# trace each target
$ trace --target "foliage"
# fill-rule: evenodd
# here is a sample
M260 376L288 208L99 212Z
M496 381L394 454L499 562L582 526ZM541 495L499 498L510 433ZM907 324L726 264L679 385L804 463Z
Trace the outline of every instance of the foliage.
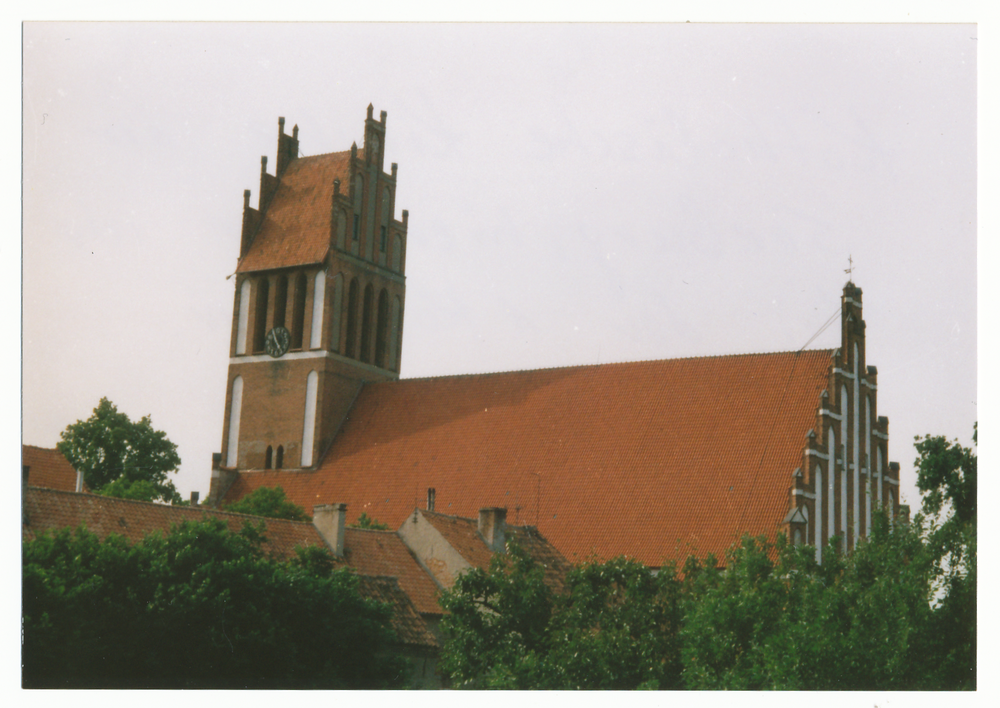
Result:
M235 502L223 506L224 510L237 513L306 522L311 521L311 517L306 514L303 508L287 500L283 488L279 487L261 487Z
M405 668L402 660L385 654L392 639L389 606L359 596L356 577L346 570L331 571L332 561L322 562L316 551L304 550L290 563L266 558L261 549L263 527L245 527L241 533L231 533L220 519L211 519L175 527L167 536L153 535L134 545L115 535L102 542L84 529L40 536L23 544L23 686L37 688L380 688L400 686Z
M379 521L370 517L363 511L356 524L351 524L349 525L355 528L377 530L390 530L388 524Z
M450 614L441 622L446 638L440 669L456 688L636 688L848 690L976 689L976 451L938 437L917 438L918 485L925 495L922 512L909 524L875 512L869 534L848 554L840 554L838 539L832 539L818 565L813 547L788 545L786 539L744 538L719 567L711 556L702 563L690 557L680 573L667 566L655 575L637 563L620 558L603 563L593 561L571 570L562 592L554 593L543 583L543 571L512 544L508 556L495 556L488 570L473 569L458 579L440 602Z
M642 564L621 558L604 563L590 562L569 572L566 591L556 596L544 582L544 570L514 544L508 544L509 556L495 555L489 570L473 569L458 579L454 587L442 595L442 605L449 613L441 623L447 638L439 667L455 687L478 688L615 689L679 687L679 654L676 640L679 623L679 584L671 571L654 576Z
M62 433L57 447L74 468L82 472L88 488L97 493L151 501L157 499L173 503L183 501L167 474L177 471L180 461L175 444L168 440L164 432L153 429L149 415L134 423L106 398L102 398L90 418L69 425Z
M939 602L934 614L934 631L940 646L945 648L934 668L937 686L948 689L976 689L977 565L977 454L975 449L962 447L957 440L949 442L942 436L916 437L918 487L923 495L921 515L927 518L929 545L935 564ZM978 425L974 424L973 447L978 445Z

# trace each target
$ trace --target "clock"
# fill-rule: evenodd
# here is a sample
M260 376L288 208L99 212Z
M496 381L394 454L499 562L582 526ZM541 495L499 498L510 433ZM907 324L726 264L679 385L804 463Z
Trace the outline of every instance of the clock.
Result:
M274 358L279 358L288 351L290 343L290 333L284 326L278 326L271 329L267 334L265 338L265 352Z

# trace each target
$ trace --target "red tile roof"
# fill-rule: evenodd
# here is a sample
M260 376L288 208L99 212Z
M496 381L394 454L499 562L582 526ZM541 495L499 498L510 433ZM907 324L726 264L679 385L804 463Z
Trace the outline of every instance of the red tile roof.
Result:
M436 490L436 509L471 518L483 507L506 507L511 524L530 522L572 562L625 554L653 566L694 553L722 555L744 533L774 535L788 510L793 471L801 465L807 432L815 426L819 397L829 378L831 350L667 360L384 382L364 385L341 431L315 472L272 471L240 473L224 499L233 501L261 486L282 486L290 499L308 510L317 504L347 502L349 521L364 513L398 528L430 487Z
M238 273L322 263L327 253L331 237L331 206L335 179L340 179L342 193L348 194L349 185L350 151L297 158L289 163L270 202L266 207L261 225L247 253L238 264ZM363 157L363 149L358 154Z
M363 596L388 603L394 608L393 626L401 643L426 647L438 647L438 642L406 593L400 586L396 577L375 577L362 575L359 579L359 591Z
M204 507L185 507L126 500L94 495L28 487L25 492L22 532L24 538L29 539L44 531L83 526L102 539L116 533L134 544L154 532L167 533L172 526L187 521L199 521L206 517L221 518L233 532L238 531L247 523L266 525L264 550L269 556L285 559L295 556L295 547L313 545L327 548L323 538L311 523L267 518L214 510ZM413 602L402 603L395 590L363 582L360 589L376 589L366 596L389 600L397 610L393 625L405 643L425 643L426 626L422 633L413 627L416 612L442 613L436 601L436 584L420 567L398 536L391 532L376 532L347 528L345 538L345 558L337 564L353 568L360 576L381 576L384 585L385 576L395 576L398 580L397 590L410 596Z
M395 532L352 528L348 527L345 531L345 551L346 563L356 569L358 573L369 576L392 576L397 578L399 585L411 599L418 612L428 614L443 614L437 599L438 587L431 577L419 565L414 556Z
M77 472L58 449L50 449L27 445L22 445L22 466L30 466L28 484L32 486L69 491L76 491Z
M480 534L478 528L478 520L452 516L428 511L421 511L425 518L464 559L476 568L487 569L493 557L493 553ZM563 589L566 575L572 567L565 557L532 527L506 525L505 535L508 542L513 541L526 551L544 569L546 585L558 592Z

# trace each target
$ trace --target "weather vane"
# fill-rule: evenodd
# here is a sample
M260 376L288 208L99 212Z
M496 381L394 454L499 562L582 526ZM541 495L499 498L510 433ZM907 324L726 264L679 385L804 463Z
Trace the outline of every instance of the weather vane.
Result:
M843 271L849 275L849 282L852 282L853 264L853 259L849 253L849 268Z

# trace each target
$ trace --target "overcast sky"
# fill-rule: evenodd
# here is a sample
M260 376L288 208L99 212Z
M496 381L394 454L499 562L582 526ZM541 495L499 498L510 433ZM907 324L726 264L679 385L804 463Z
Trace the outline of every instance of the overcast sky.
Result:
M68 424L88 416L104 395L135 419L145 414L178 445L183 464L175 482L182 494L209 489L211 452L220 451L231 322L244 188L257 204L261 154L274 166L278 116L298 126L303 156L342 150L362 139L366 106L387 111L386 163L399 163L396 218L410 210L402 377L413 377L706 355L799 350L838 309L850 256L864 297L868 363L879 370L878 413L890 419L890 458L902 463L903 499L916 508L913 435L944 434L969 444L977 410L976 26L966 25L519 25L26 24L23 33L23 441L50 448ZM836 348L841 334L836 323L812 342L809 348Z

